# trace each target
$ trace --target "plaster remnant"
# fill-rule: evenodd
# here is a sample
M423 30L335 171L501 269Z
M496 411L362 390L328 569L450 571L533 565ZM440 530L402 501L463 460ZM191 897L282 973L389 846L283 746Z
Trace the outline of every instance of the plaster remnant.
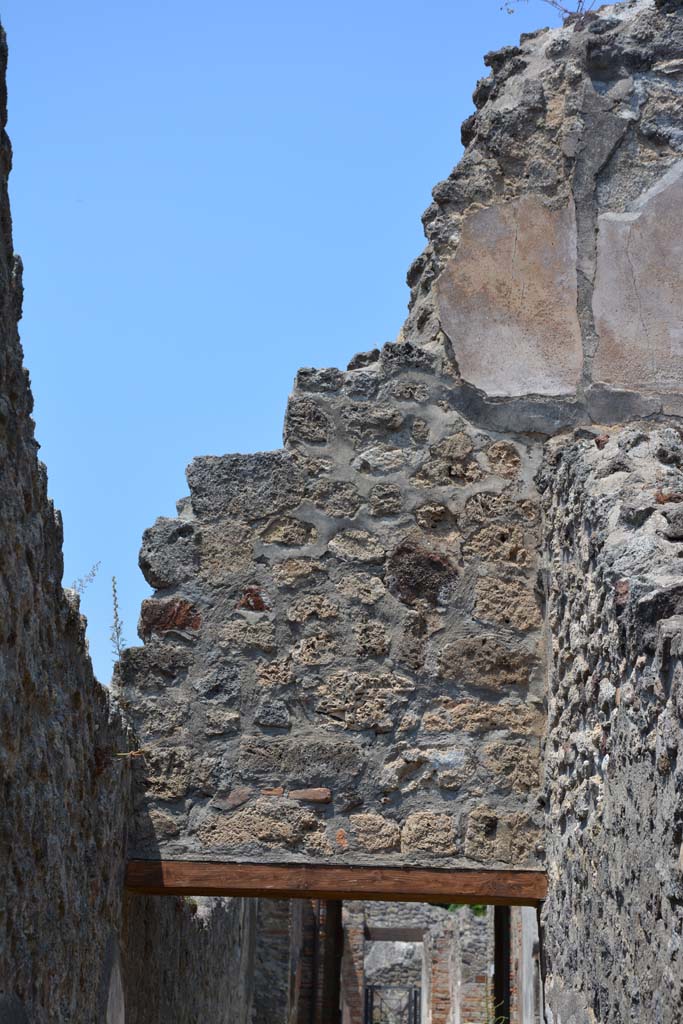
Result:
M564 395L575 393L581 376L583 359L581 333L577 313L577 236L573 202L554 210L536 196L529 195L468 213L463 220L461 238L456 255L447 263L435 286L442 326L452 343L459 370L463 379L491 396Z

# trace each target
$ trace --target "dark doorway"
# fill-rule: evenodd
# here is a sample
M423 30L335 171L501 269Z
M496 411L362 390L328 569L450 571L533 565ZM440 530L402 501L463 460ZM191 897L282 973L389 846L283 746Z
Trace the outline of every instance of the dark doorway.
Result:
M511 955L511 915L509 906L495 906L494 911L494 976L493 980L494 998L494 1019L501 1024L510 1024L511 1004L511 988L510 977Z

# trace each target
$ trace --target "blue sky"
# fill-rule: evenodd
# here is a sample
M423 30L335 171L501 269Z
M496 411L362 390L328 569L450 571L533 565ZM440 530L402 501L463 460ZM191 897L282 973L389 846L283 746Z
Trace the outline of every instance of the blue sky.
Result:
M404 272L424 245L420 219L434 186L460 158L459 124L472 111L471 91L485 70L482 53L516 41L519 33L555 21L553 11L533 0L512 17L499 10L500 0L349 1L334 6L309 0L248 4L225 0L118 0L117 4L87 0L5 0L1 16L9 38L9 129L15 153L10 183L15 247L24 259L26 293L21 333L33 385L37 434L48 469L50 494L64 515L66 585L101 561L101 569L82 599L96 674L106 684L111 676L111 576L117 575L126 641L135 644L139 605L150 592L136 564L141 534L159 515L174 515L175 501L187 492L183 470L195 455L279 448L285 403L298 366L344 366L353 354L394 339L404 318L408 295Z

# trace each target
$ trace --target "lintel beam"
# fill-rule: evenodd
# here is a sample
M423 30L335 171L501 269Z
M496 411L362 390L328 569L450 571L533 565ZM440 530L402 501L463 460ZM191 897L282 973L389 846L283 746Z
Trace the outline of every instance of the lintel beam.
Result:
M315 898L327 900L359 900L535 906L547 896L547 878L543 871L397 868L352 866L254 864L217 862L132 860L127 865L125 885L130 893L189 896L229 896L279 898Z
M413 927L407 926L403 927L397 926L395 927L366 925L365 932L365 938L369 941L392 942L403 942L414 943L423 941L426 927Z

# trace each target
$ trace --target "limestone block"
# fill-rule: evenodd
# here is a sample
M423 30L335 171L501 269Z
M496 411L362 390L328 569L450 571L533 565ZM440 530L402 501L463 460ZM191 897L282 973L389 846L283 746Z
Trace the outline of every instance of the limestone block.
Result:
M352 517L357 513L362 503L362 499L355 485L348 481L329 479L322 479L314 482L309 488L307 495L311 501L323 510L326 515L337 517Z
M362 620L355 623L353 627L356 643L356 652L361 659L383 655L388 651L390 639L386 629L381 623L371 620Z
M597 268L593 306L599 342L593 365L593 380L616 387L659 393L682 392L681 363L683 356L683 162L678 162L655 187L646 192L627 213L602 215L599 219Z
M370 493L370 506L371 514L378 517L395 515L401 512L403 508L403 496L399 487L394 484L386 484L382 483L373 487Z
M337 649L333 636L325 632L318 632L311 636L303 638L292 650L292 656L296 664L306 666L320 666L330 664L335 658Z
M478 580L476 587L476 600L475 611L476 617L484 621L510 626L521 631L526 631L539 627L541 622L540 613L531 582L522 578L502 579L487 576Z
M521 457L516 447L512 443L503 441L498 441L489 446L486 451L487 460L491 469L495 474L508 478L514 478L518 475L521 465Z
M378 602L387 592L382 580L367 573L358 573L344 575L337 584L337 589L340 594L350 600L357 601L364 605L372 605Z
M350 404L341 410L341 419L345 426L348 437L357 442L366 444L372 440L381 440L401 429L404 418L403 413L394 406L375 404L369 406L364 404Z
M308 594L293 602L287 611L287 617L290 622L302 623L311 618L326 619L337 618L339 611L337 605L322 595Z
M317 688L315 694L317 712L338 721L350 730L372 730L379 733L389 732L394 726L415 687L409 679L386 672L361 672L349 670L333 671Z
M472 535L463 546L462 551L466 559L474 558L489 562L504 562L524 567L530 560L530 553L525 546L526 541L524 531L520 524L493 523L484 527Z
M228 814L212 813L199 828L198 837L203 846L232 848L257 844L272 848L282 847L289 848L299 845L309 832L319 830L323 827L313 812L285 801L260 798L252 804Z
M429 811L421 811L409 815L404 824L401 833L401 848L403 853L418 853L423 852L431 855L442 856L454 855L458 853L454 828L454 823L451 815Z
M229 648L238 650L255 648L267 651L275 649L275 632L273 624L268 619L254 616L251 620L244 618L236 619L227 623L221 628L219 637L222 644Z
M467 518L470 523L487 523L493 519L519 520L530 523L536 522L539 517L539 508L538 503L528 499L517 501L507 494L487 491L482 491L467 499L465 509Z
M261 661L257 663L256 672L256 678L258 683L264 686L275 686L282 685L286 686L292 684L295 680L292 664L292 660L289 655L271 662Z
M519 701L508 701L493 703L471 699L458 700L443 696L423 715L422 728L425 733L451 733L455 730L474 733L505 731L520 735L541 736L545 727L545 717L535 706Z
M413 478L415 483L421 486L450 486L456 483L462 484L475 482L483 477L483 471L472 455L474 445L466 432L458 432L430 447L429 455Z
M250 567L252 560L254 535L249 527L235 520L230 519L215 523L202 525L200 540L200 576L213 586L219 586Z
M329 543L329 551L345 561L354 561L371 563L384 561L385 551L378 539L367 531L359 530L347 530L336 535Z
M467 857L486 863L492 863L498 861L518 866L533 860L534 848L540 839L540 833L527 814L519 812L513 813L500 813L495 807L481 806L471 812L468 818L465 840L465 853Z
M349 819L355 845L368 852L380 852L398 849L400 841L400 829L397 823L375 813L353 814Z
M301 584L306 584L310 582L310 577L314 575L324 573L325 569L321 563L312 559L287 559L274 565L272 570L275 581L280 587L295 587Z
M522 794L538 791L541 771L540 750L538 745L529 746L528 741L512 741L507 739L493 741L484 747L482 763L495 780L496 788L503 792L511 791Z
M457 516L450 511L447 506L437 503L428 503L415 510L415 518L417 523L422 529L438 531L442 532L454 529L457 525Z
M435 283L442 326L452 343L462 378L490 396L563 395L575 392L582 372L582 344L577 312L577 245L574 207L571 203L560 209L551 209L537 196L529 195L470 213L464 219L459 248Z
M261 532L260 536L265 543L289 546L301 546L316 541L317 531L313 525L289 516L285 516L272 519Z
M474 636L466 636L446 643L441 647L439 655L439 669L442 677L473 687L499 690L509 686L524 687L528 685L530 672L533 666L533 660L526 650L509 646L493 635L484 633Z

